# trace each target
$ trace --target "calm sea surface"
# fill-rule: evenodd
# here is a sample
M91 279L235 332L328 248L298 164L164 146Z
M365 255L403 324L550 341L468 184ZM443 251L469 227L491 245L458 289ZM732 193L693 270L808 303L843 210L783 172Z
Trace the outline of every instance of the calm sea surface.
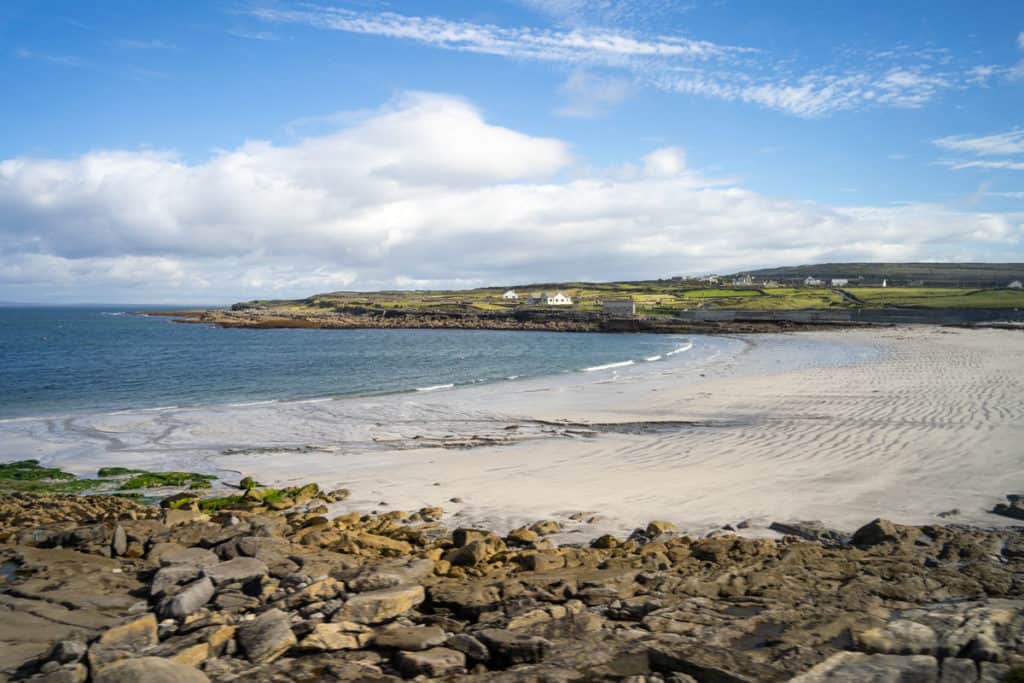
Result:
M425 390L599 368L613 364L653 362L675 351L691 349L690 338L674 335L601 334L456 330L244 330L175 323L165 318L128 315L126 307L0 308L0 419L128 409L306 399L331 396ZM693 353L711 353L721 340L703 336Z

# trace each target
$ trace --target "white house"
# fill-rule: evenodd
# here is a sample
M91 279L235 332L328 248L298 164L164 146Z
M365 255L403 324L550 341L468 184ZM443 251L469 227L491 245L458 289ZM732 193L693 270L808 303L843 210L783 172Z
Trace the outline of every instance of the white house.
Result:
M713 285L718 285L720 281L719 277L716 275L708 275L700 278L700 282Z
M1013 289L1020 289L1024 288L1024 284L1019 280L1016 280L1012 282L1006 287Z
M849 280L844 278L834 278L830 281L832 287L843 287L848 285Z
M553 294L549 293L546 297L546 303L550 306L559 306L572 305L573 303L572 298L560 292Z
M887 288L887 279L883 279L881 286L883 288Z
M505 300L518 300L519 296L515 290L508 290L501 296Z
M750 286L754 284L752 276L748 274L743 274L733 279L732 284L738 286Z
M804 281L804 285L811 287L820 286L824 284L822 280L818 279L813 276L808 276Z

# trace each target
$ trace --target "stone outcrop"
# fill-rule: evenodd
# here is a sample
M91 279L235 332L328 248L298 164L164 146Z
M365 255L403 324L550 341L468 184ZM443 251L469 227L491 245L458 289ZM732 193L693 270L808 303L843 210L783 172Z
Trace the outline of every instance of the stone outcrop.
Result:
M329 516L313 489L301 502L280 510L236 510L167 524L156 509L99 500L64 507L60 497L2 499L0 566L10 568L0 586L0 673L17 681L282 681L287 680L622 681L658 683L696 681L1001 681L1024 672L1024 529L983 530L957 526L910 527L876 519L847 538L816 523L786 524L779 539L749 538L718 532L710 537L687 537L669 523L655 521L623 539L605 535L587 544L557 546L544 535L567 536L557 520L543 520L500 537L488 530L463 528L450 532L436 523L436 510Z

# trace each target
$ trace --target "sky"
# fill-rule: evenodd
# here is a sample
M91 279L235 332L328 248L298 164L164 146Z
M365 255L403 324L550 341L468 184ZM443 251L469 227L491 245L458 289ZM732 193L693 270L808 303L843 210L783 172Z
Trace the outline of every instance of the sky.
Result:
M1024 261L1024 5L1017 0L978 3L934 1L554 0L290 2L286 0L174 1L5 0L0 10L0 302L226 303L343 290L454 288L575 280L644 279L831 261Z

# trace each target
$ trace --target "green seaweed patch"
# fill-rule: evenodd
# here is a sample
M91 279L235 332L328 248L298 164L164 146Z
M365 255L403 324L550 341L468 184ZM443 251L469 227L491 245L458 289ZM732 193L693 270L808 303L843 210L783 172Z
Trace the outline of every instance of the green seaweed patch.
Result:
M216 480L218 476L186 472L147 472L135 476L122 483L119 489L127 490L153 488L176 487L209 488L209 482ZM201 485L195 486L199 482L206 483L205 487Z
M227 509L241 508L253 502L241 495L230 495L221 497L207 498L198 501L199 507L202 512L209 513L216 512Z
M133 469L121 467L106 467L98 469L97 476L101 478L110 477L119 477L132 475L145 474L146 470Z
M0 480L15 481L71 480L77 479L76 475L53 468L42 467L38 460L31 459L0 464Z
M145 495L139 492L115 492L110 495L117 497L131 500L136 502L140 501L145 498Z

